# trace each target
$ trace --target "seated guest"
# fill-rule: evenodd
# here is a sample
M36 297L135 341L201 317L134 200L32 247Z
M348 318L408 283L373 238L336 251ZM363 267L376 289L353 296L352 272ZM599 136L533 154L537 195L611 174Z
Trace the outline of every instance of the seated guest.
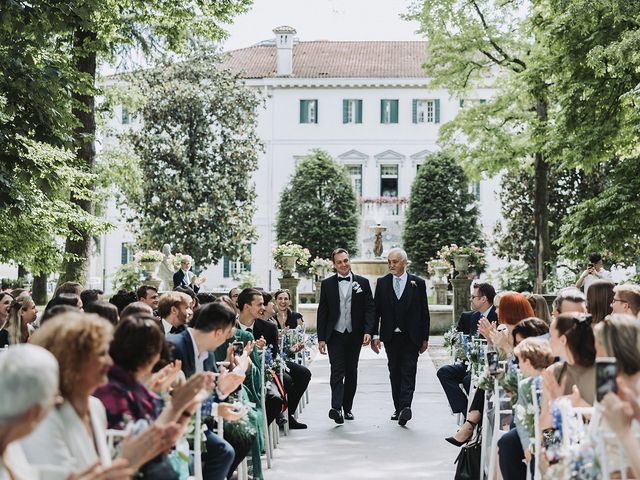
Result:
M237 315L239 312L237 306L237 302L241 289L236 287L234 287L229 291L228 296L234 306L235 307L233 307Z
M544 321L549 325L551 322L551 316L548 304L544 296L539 294L534 294L528 293L524 295L526 296L534 311L534 316Z
M76 282L65 282L57 287L51 299L45 307L45 312L55 305L64 304L62 303L54 303L59 296L66 293L76 295L80 297L82 290L83 290L82 285Z
M153 311L151 307L146 303L141 301L137 301L130 304L122 311L122 318L128 316L141 314L148 315L152 316L158 325L159 327L161 323L157 321Z
M527 338L534 337L539 337L542 339L549 339L549 325L544 321L539 318L534 317L530 317L522 320L514 327L511 333L514 347Z
M614 296L611 305L613 314L629 314L637 316L640 309L640 286L633 284L622 284L614 287Z
M614 291L615 284L609 280L597 280L592 283L587 293L587 310L592 316L592 325L594 326L601 322L607 316L612 313L612 304L615 296Z
M13 346L0 355L0 439L0 478L20 480L46 479L51 477L45 469L38 469L27 461L19 441L31 433L54 406L58 389L58 365L54 356L46 350L38 346L26 344ZM99 465L93 465L78 475L69 476L67 480L123 480L131 478L134 472L128 467L125 461L120 461L108 468L104 468Z
M32 465L54 465L66 475L83 471L99 461L104 466L111 465L111 453L107 445L105 408L97 398L90 396L99 386L107 382L107 374L112 365L108 352L113 327L106 321L93 314L61 315L46 322L30 339L30 343L48 349L59 363L59 387L63 402L50 411L33 433L23 440L22 445L27 458ZM178 430L175 425L164 427L154 425L135 437L124 442L118 457L126 459L134 471L171 446Z
M193 311L191 307L192 301L190 296L184 293L171 291L163 294L159 299L158 314L161 319L161 324L165 334L181 333L186 328L185 326L189 321L193 315Z
M495 306L493 305L496 294L494 287L487 283L476 283L473 287L473 292L471 298L471 304L474 309L474 312L463 312L458 322L457 331L469 335L476 335L478 331L478 324L481 317L486 317L490 323L498 320ZM440 367L436 373L441 383L453 413L463 413L466 417L467 409L467 396L460 387L461 383L468 394L471 376L467 369L466 363L458 362L453 364Z
M137 301L144 303L150 307L153 312L157 311L159 303L159 297L158 290L156 287L149 285L142 285L137 289L136 293Z
M104 292L99 289L86 289L81 292L80 295L84 308L89 304L98 301L103 301Z
M6 323L9 313L10 307L14 299L14 298L10 293L6 292L0 292L0 329L4 327Z
M525 296L516 292L506 292L501 294L498 312L498 321L501 326L507 326L504 330L500 331L484 317L479 320L478 331L504 355L511 353L513 346L513 337L512 332L520 321L533 316L533 309ZM472 438L476 425L481 422L484 405L484 390L477 389L471 403L466 421L454 436L445 439L450 443L459 447Z
M0 348L8 345L12 345L20 343L26 343L34 329L31 324L36 320L37 310L35 303L29 295L22 295L12 302L9 313L8 320L4 328L0 332Z
M278 328L273 324L261 319L264 309L264 299L262 293L255 289L249 288L242 290L238 298L238 306L240 313L238 320L241 328L252 333L259 349L269 346L274 357L279 354ZM287 394L289 417L289 428L294 429L306 429L306 425L296 420L293 416L303 395L307 388L311 378L311 372L304 366L291 361L285 361L289 371L283 374L284 387Z
M174 288L174 291L183 293L188 295L191 299L191 307L194 311L198 308L199 304L198 298L197 295L191 288L182 286L177 286L179 287Z
M513 353L518 360L519 368L523 378L518 384L518 400L514 407L515 427L501 437L498 441L498 450L499 464L503 479L526 479L526 466L523 462L524 459L531 460L530 440L536 434L528 428L525 418L528 406L532 404L533 389L539 392L541 385L541 376L545 369L554 363L554 357L548 340L537 338L525 338L515 346ZM541 397L538 393L538 406ZM541 319L535 319L546 325Z
M187 255L181 256L180 268L173 276L174 289L179 286L188 287L196 293L200 290L200 285L205 281L204 277L197 277L194 273L190 271L192 261L191 257Z
M173 353L176 360L180 360L182 369L187 379L199 372L218 372L213 352L229 338L233 335L235 324L235 315L231 309L220 303L212 303L204 306L197 310L190 325L180 333L169 336L167 340L174 345ZM235 451L230 443L216 435L210 429L205 431L206 441L206 452L202 453L203 480L222 480L232 473L232 465L240 462L249 451ZM232 404L221 403L242 384L245 379L246 364L244 368L240 365L230 372L222 372L218 377L215 397L217 414L228 420L236 420L241 418L234 413ZM163 309L163 299L165 295L180 295L190 298L186 295L176 292L169 292L161 297L159 309ZM248 362L246 355L244 361Z
M55 316L67 313L82 313L79 309L73 306L67 305L56 305L45 311L39 321L41 327L46 322Z
M117 325L119 318L118 308L113 304L109 302L99 301L94 301L84 306L84 311L87 313L94 313L107 320L113 325Z
M557 296L554 300L553 305L553 317L556 318L562 313L571 313L569 312L583 313L587 313L586 304L586 297L580 290L574 287L567 287L559 291Z
M276 309L275 313L272 317L279 329L282 329L286 327L294 329L298 326L303 324L303 318L300 313L292 311L290 307L291 299L289 290L282 289L277 291L274 296Z
M45 311L56 306L61 305L68 305L76 308L83 311L83 306L82 301L79 295L72 293L63 293L65 292L59 294L55 297L48 303Z
M117 307L119 314L123 311L125 307L131 303L135 302L137 299L135 293L131 291L124 290L120 290L110 298L109 302L113 304Z
M197 294L198 304L200 306L208 303L212 303L216 301L216 296L211 293L204 292L200 292Z
M106 409L108 424L108 428L122 430L130 426L130 422L145 421L150 425L154 423L161 425L173 422L186 423L195 409L194 398L202 389L212 391L214 378L204 373L192 376L186 384L178 387L174 391L170 402L165 409L160 397L146 388L143 382L148 381L151 376L154 365L158 362L164 343L164 336L151 314L144 315L124 317L115 329L114 336L109 348L109 353L115 364L108 372L109 382L96 390L94 396L101 400ZM166 455L160 455L142 467L140 471L145 477L161 480L178 479L178 475L173 469Z

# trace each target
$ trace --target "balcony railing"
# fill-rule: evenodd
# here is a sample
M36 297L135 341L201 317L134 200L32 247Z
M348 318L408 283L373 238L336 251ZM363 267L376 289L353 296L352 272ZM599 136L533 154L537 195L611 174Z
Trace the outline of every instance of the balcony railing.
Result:
M383 219L391 217L404 217L407 201L407 197L362 197L358 200L361 207L361 213L364 219L370 219L380 223Z

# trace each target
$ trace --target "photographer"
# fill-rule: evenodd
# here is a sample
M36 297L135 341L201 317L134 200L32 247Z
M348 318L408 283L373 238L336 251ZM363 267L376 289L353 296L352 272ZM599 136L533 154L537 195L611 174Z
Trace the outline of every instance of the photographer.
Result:
M576 283L576 287L583 290L585 295L591 284L597 280L606 279L610 280L611 276L610 272L603 268L603 263L602 256L599 252L594 252L589 255L589 264L586 270L583 271Z

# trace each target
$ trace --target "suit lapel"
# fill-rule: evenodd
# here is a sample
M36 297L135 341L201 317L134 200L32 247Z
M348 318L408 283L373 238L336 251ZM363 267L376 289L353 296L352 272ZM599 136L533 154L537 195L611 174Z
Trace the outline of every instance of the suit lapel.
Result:
M407 274L407 278L404 290L401 296L400 300L401 304L406 305L410 305L412 300L414 287L411 282L415 280L411 274Z
M340 309L340 294L339 287L338 276L336 273L332 279L331 278L332 285L330 291L332 292L333 296L334 307L336 308L339 313Z
M194 374L195 372L195 354L190 334L186 329L185 331L181 333L183 344L184 342L185 356L186 357L183 361L185 364L185 370Z

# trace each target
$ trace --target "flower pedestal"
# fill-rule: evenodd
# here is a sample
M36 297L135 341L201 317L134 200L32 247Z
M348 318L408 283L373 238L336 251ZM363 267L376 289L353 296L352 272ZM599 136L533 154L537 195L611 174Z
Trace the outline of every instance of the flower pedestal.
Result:
M145 278L144 282L148 285L154 286L155 288L159 288L161 280L155 277L156 272L161 262L157 261L142 261L139 263L141 268L144 272Z
M462 312L470 310L470 289L472 282L472 280L466 277L461 278L459 276L451 280L451 283L453 287L453 322L457 324L457 322Z
M292 276L288 276L284 275L283 277L278 279L281 289L289 290L290 293L291 303L290 305L292 310L296 311L298 298L297 292L300 279Z
M447 305L448 303L447 293L448 289L448 284L441 282L434 282L433 285L435 292L435 304L440 305Z

